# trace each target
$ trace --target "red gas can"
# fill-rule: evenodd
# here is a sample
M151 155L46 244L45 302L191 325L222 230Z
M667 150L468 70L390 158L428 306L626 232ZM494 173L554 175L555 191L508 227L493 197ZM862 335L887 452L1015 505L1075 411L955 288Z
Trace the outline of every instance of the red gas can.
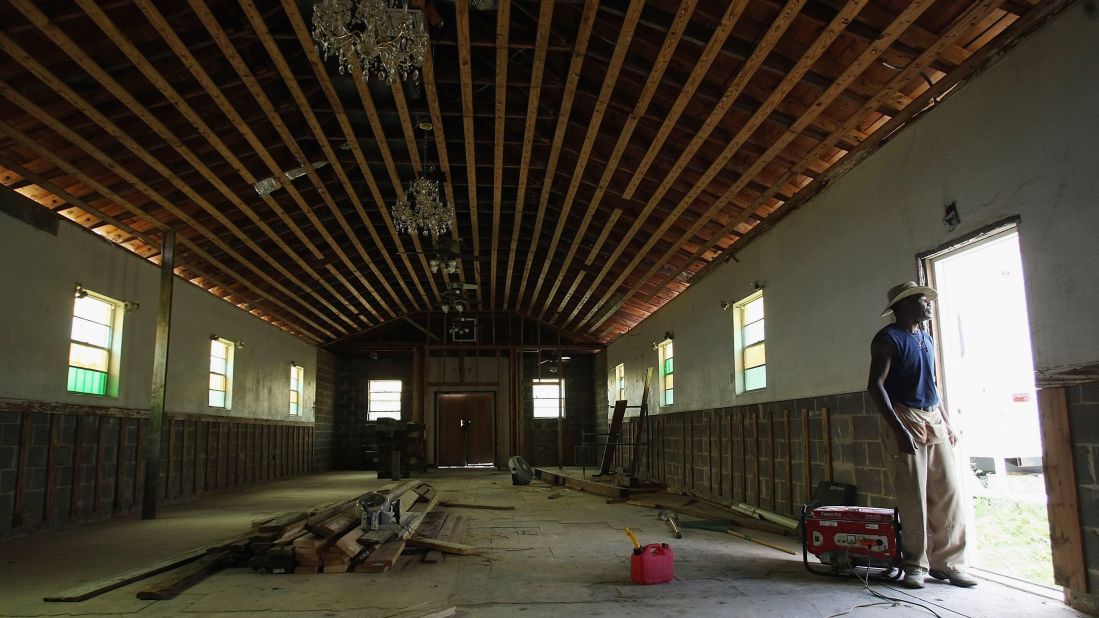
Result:
M667 543L655 544L645 545L631 556L631 579L638 584L656 584L668 582L674 578L674 557L672 548Z

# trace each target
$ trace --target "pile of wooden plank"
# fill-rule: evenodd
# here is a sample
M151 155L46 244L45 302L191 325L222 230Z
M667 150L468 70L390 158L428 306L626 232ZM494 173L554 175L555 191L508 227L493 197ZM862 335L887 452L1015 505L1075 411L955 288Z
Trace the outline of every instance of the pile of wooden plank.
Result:
M379 573L391 570L407 548L427 549L429 554L424 556L424 562L437 562L439 554L430 555L432 551L468 555L476 553L473 547L453 543L439 536L451 535L460 518L454 517L450 529L444 523L451 518L448 514L433 512L441 497L431 485L418 481L386 485L377 492L386 495L399 513L398 523L385 524L377 530L365 531L361 528L361 519L356 510L357 498L332 505L309 516L292 521L283 520L284 525L276 539L262 552L257 551L251 563L254 568L274 573L337 573L358 572Z
M434 510L441 497L431 485L417 480L386 485L380 489L400 511L399 522L371 531L363 531L356 507L359 497L298 512L290 512L253 523L249 532L198 548L146 566L44 597L45 602L78 602L156 575L164 574L137 592L137 598L155 600L170 599L224 567L247 566L269 573L309 573L388 572L402 561L439 562L443 554L472 555L477 553L476 548L456 543L464 534L464 520L458 516ZM508 508L467 505L473 508Z

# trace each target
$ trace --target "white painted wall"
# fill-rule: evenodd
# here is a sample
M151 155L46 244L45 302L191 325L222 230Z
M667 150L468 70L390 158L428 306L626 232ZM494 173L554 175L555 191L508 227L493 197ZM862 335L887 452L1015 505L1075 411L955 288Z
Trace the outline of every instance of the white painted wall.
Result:
M150 406L155 330L159 293L159 268L68 222L61 222L57 236L42 232L7 216L0 215L0 290L4 290L0 311L0 398L144 409ZM169 412L210 414L269 419L296 420L289 417L289 367L292 360L305 367L304 420L312 423L317 353L313 346L178 278L174 290L166 407ZM69 393L66 388L67 362L75 283L114 299L140 302L140 308L126 315L122 335L121 373L118 398ZM207 406L210 334L244 342L244 348L236 350L232 408L228 411Z
M625 362L628 400L639 401L644 368L659 362L651 343L674 331L677 403L669 411L699 409L857 391L865 388L870 338L886 321L879 317L889 286L916 278L916 255L1006 218L1018 215L1036 367L1039 371L1099 361L1099 273L1099 21L1078 2L1057 18L817 197L740 252L737 258L708 275L609 347L607 382L613 394L614 365ZM733 384L732 315L719 309L720 301L735 302L752 293L751 280L764 281L767 318L768 388L736 397ZM958 230L948 233L941 221L945 205L956 200L963 222Z

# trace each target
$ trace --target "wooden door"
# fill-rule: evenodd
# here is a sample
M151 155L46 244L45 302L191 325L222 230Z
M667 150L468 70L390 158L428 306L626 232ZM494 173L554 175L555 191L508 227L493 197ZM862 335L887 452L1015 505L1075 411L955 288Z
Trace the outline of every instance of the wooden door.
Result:
M494 432L493 428L495 401L495 393L448 393L436 395L436 439L438 456L436 464L440 466L458 466L494 463Z

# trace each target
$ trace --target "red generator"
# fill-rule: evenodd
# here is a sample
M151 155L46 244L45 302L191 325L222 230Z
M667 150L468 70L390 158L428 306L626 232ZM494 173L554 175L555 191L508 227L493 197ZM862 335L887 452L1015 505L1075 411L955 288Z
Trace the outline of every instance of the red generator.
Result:
M901 562L900 521L897 509L850 506L822 506L811 509L803 509L801 520L803 539L803 561L809 572L825 575L851 575L857 567L867 569L867 574L893 581L899 579L903 573ZM828 569L809 564L808 557L810 553L816 556Z

